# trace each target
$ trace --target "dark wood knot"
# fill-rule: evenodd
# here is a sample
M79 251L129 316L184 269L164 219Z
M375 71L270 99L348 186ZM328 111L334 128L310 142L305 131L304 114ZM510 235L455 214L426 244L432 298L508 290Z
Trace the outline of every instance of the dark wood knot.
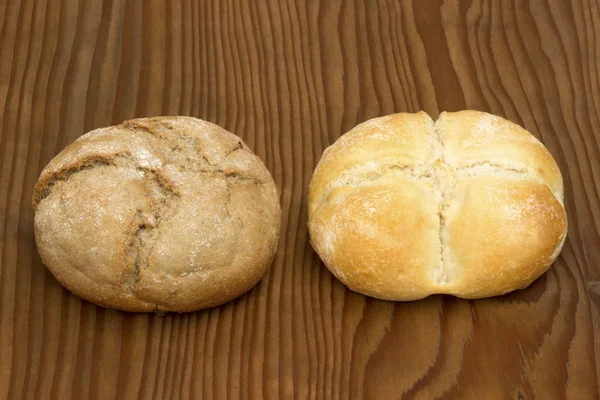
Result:
M600 302L600 281L589 281L587 285L587 289L589 297L594 300Z

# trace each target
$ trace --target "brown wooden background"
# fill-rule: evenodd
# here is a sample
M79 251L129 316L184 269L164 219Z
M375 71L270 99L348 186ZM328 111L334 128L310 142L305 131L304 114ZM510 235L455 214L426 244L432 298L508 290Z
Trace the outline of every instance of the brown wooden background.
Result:
M142 1L0 0L0 399L67 398L295 398L540 399L600 399L600 290L591 283L600 279L600 4L593 0L395 0L282 0ZM494 112L523 125L546 144L564 172L570 236L555 266L527 290L495 299L467 301L441 295L408 304L379 301L349 292L327 272L309 246L306 225L306 193L311 173L323 149L351 127L369 118L395 112L425 110L432 114L468 108ZM98 308L64 291L41 263L33 241L30 196L39 172L56 153L84 132L137 116L187 114L212 121L241 136L265 161L282 193L283 227L278 255L268 275L249 293L225 306L186 315L135 315Z

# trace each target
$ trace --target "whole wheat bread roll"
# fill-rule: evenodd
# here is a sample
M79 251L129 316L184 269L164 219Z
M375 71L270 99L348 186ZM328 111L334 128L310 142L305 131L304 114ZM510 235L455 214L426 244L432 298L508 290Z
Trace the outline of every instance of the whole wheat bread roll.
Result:
M436 123L425 113L391 115L370 120L357 126L326 149L314 173L309 190L309 230L313 246L331 272L352 290L377 298L393 300L413 300L440 293L471 299L499 295L527 286L546 271L558 255L566 237L567 220L563 204L563 184L561 174L554 159L543 145L523 128L500 117L477 111L441 113Z
M277 246L280 227L280 205L274 181L263 163L238 137L216 125L189 117L159 117L131 120L117 126L99 129L82 136L56 156L42 172L33 194L35 239L43 262L65 287L82 298L103 306L128 311L190 311L222 304L244 293L258 282L271 263Z

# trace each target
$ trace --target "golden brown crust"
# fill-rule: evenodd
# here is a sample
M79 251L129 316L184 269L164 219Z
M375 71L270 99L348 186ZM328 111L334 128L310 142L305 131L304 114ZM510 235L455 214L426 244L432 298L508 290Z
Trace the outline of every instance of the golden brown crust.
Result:
M536 174L550 190L562 200L563 186L562 177L554 158L540 141L519 125L498 116L471 110L449 113L444 111L435 124L441 136L445 151L445 161L450 165L456 168L482 161L500 165L504 168L525 171L532 174Z
M428 295L426 283L433 279L434 269L440 265L438 236L439 223L433 194L427 184L409 178L389 176L359 187L343 187L334 189L328 200L312 214L309 224L313 245L333 274L353 290L383 299L395 299L401 296L406 299L417 299Z
M326 194L326 185L332 182L347 170L356 165L362 165L373 160L379 160L388 159L408 166L417 164L432 157L430 143L433 139L429 128L433 123L430 117L424 112L413 114L396 114L370 120L356 127L338 139L334 145L325 150L322 158L314 172L309 193L309 207L315 207L323 200L314 196Z
M313 246L328 268L351 289L379 298L395 300L411 300L437 293L445 293L467 298L494 296L525 287L547 270L560 251L566 234L567 220L562 204L563 188L560 172L553 158L541 143L521 127L499 117L476 111L464 111L455 113L443 113L435 124L425 113L392 115L367 121L343 136L324 153L314 173L309 190L309 229Z
M446 215L448 259L446 292L468 298L484 297L503 294L527 286L545 272L556 256L555 252L566 233L566 216L563 208L545 185L513 177L499 177L479 176L460 181L448 203L448 211Z
M104 306L129 311L190 311L218 305L237 297L255 285L272 262L277 244L280 227L280 206L273 179L263 164L238 137L213 124L190 117L156 117L128 121L118 126L100 129L82 136L53 159L43 171L34 190L32 201L35 212L35 237L42 260L65 287L85 299Z

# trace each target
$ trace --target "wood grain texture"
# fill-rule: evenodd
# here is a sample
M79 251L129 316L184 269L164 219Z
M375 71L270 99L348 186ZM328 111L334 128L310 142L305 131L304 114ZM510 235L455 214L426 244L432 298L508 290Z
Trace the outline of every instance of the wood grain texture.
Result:
M600 399L600 288L600 224L600 4L594 0L418 0L144 1L0 0L0 399L69 398L172 399L176 398L425 399ZM423 109L432 115L467 108L489 111L521 124L545 143L563 170L570 235L554 267L525 291L487 300L467 301L441 295L410 303L380 302L348 291L327 272L309 245L306 226L306 193L311 174L324 148L360 121L390 113ZM278 254L269 274L252 291L227 305L201 312L161 317L112 311L84 302L63 289L42 265L33 240L30 194L41 170L56 153L86 131L138 116L186 114L212 121L241 136L266 163L282 193L283 227Z

